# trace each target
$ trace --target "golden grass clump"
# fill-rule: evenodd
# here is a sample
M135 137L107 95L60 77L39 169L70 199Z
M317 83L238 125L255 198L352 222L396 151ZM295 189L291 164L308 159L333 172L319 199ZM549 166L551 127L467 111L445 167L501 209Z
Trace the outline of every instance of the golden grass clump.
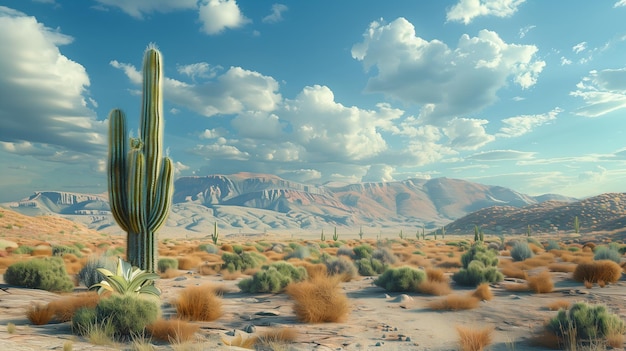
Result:
M51 301L48 305L54 313L54 318L60 322L66 322L71 320L77 310L84 307L87 307L91 308L96 306L100 299L100 295L94 291L85 292L64 296L56 300Z
M307 272L307 276L311 279L319 278L324 277L327 275L327 267L324 263L319 263L315 264L307 262L299 262L294 266L301 266L305 268Z
M191 270L197 268L202 262L202 261L199 257L191 255L190 255L183 257L179 257L177 258L178 262L178 269L183 270Z
M548 269L553 272L557 272L570 273L574 271L577 265L570 263L555 262L548 265Z
M459 349L462 351L482 351L486 347L492 343L492 336L493 328L489 327L482 329L472 329L460 326L456 327L458 333L459 339Z
M321 277L296 283L289 284L286 289L286 293L295 301L293 308L297 319L302 322L310 323L333 322L340 322L346 319L350 311L350 303L346 295L340 290L339 285L342 277L336 276L329 276L327 277Z
M176 269L169 268L164 271L166 272L159 273L160 278L163 279L169 279L177 277L183 274L185 274Z
M585 262L578 264L573 273L573 279L579 282L583 282L587 281L593 284L603 280L604 283L616 283L621 277L622 273L622 269L619 264L609 260L600 260L586 263Z
M567 300L561 299L560 300L556 300L550 303L546 306L548 310L553 311L557 311L561 309L567 309L571 306L571 302Z
M452 290L448 281L435 281L425 280L420 283L417 287L417 291L424 294L437 296L441 296L450 294Z
M433 282L446 283L448 282L448 278L445 274L444 270L440 269L432 268L426 268L425 271L427 278L428 281Z
M222 316L222 302L217 293L217 288L210 284L205 284L198 286L189 286L182 290L173 304L176 308L177 314L179 318L187 320L202 321L212 321L217 319Z
M298 334L294 328L282 327L284 328L274 328L263 332L258 336L256 338L255 342L255 346L259 349L270 349L274 350L276 349L280 349L279 345L282 345L296 341Z
M201 264L197 269L197 273L204 276L211 275L213 275L217 273L216 268L215 270L215 265L207 264Z
M469 295L452 294L444 297L438 300L432 301L428 303L428 307L433 310L443 310L452 311L473 309L479 307L479 299L473 296Z
M54 311L49 305L45 304L35 303L37 304L32 305L28 308L26 312L26 316L30 322L36 325L44 325L50 322L54 315Z
M551 274L547 271L543 271L537 275L529 277L527 281L528 286L530 290L536 293L548 293L553 291L554 287L554 283L552 279Z
M501 272L505 277L519 279L527 279L527 275L526 271L522 270L518 266L514 265L508 265L500 269Z
M162 341L180 343L192 340L200 325L190 323L186 321L177 319L159 319L146 327L152 338Z
M472 296L480 300L481 301L488 301L492 299L493 298L493 294L490 287L488 283L480 283L472 294Z

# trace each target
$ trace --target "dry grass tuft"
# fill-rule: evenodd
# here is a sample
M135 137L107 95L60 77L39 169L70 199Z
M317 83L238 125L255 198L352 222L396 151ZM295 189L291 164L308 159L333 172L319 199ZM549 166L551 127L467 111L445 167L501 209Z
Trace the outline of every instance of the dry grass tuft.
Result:
M100 300L100 296L94 290L89 292L85 292L64 296L59 299L52 301L48 304L51 309L54 313L55 319L61 322L67 322L71 320L77 310L84 307L95 307Z
M551 311L557 311L561 309L567 309L571 306L571 302L567 300L561 299L562 300L557 300L550 303L545 307Z
M453 295L448 295L438 300L433 301L428 304L428 307L433 310L443 310L452 311L473 309L479 307L479 299L473 296L469 295L451 294Z
M324 277L327 275L327 267L325 264L321 263L314 264L307 262L300 262L295 266L302 266L306 269L309 279L313 279L317 278Z
M178 262L178 268L181 270L191 270L196 268L202 264L202 260L198 257L189 255L191 256L181 257L177 258Z
M36 325L44 325L50 322L50 321L54 315L54 310L48 305L37 303L32 305L28 308L26 312L26 316L30 322Z
M159 274L159 275L161 279L169 279L177 277L183 274L185 274L176 269L169 268L165 270L166 271Z
M570 273L574 271L576 267L576 265L571 263L552 263L548 265L548 269L553 272L557 272Z
M609 346L617 350L623 347L624 339L624 335L622 334L615 333L605 336L606 344Z
M478 285L476 289L472 294L472 296L480 300L481 301L488 301L492 299L493 298L493 294L490 287L488 283L483 283L479 285Z
M482 329L472 329L460 326L456 327L459 337L459 346L460 350L465 351L482 351L486 347L492 343L492 336L493 328L489 327Z
M217 319L222 316L222 302L217 293L217 288L210 284L206 284L198 286L189 286L182 290L173 304L176 308L177 312L179 318L183 319L199 321L212 321Z
M334 276L328 277L321 277L296 283L289 284L286 289L286 293L295 301L293 309L299 321L309 323L332 322L340 322L346 319L350 310L350 304L346 295L340 290L339 285L342 277Z
M527 283L505 283L507 284L503 284L504 289L508 291L517 292L525 292L530 291L530 289Z
M204 276L210 275L213 275L217 273L217 272L214 265L205 264L198 266L197 273Z
M538 293L548 293L553 291L554 287L554 283L552 279L551 274L547 271L543 271L537 275L529 277L527 281L528 286L533 292Z
M294 328L290 328L285 327L281 328L275 328L264 332L259 335L256 339L255 346L259 349L278 349L277 345L280 345L288 343L293 343L297 338L298 333Z
M199 329L199 325L190 323L186 321L175 319L164 320L164 319L160 319L146 327L152 337L155 339L168 342L174 342L179 343L189 341L193 338L195 334Z
M445 274L444 270L440 269L432 268L426 268L425 272L427 277L427 280L431 282L447 283L448 282L448 278Z
M433 281L427 280L421 282L417 287L417 291L424 294L430 295L441 296L450 294L452 290L448 281Z
M601 260L585 263L585 262L578 264L573 274L573 279L580 282L584 282L587 281L591 283L596 283L599 281L603 281L606 283L616 283L621 277L622 273L622 269L619 264L609 260Z
M500 270L503 275L508 278L523 279L527 279L527 273L523 270L514 265L510 265L502 268Z

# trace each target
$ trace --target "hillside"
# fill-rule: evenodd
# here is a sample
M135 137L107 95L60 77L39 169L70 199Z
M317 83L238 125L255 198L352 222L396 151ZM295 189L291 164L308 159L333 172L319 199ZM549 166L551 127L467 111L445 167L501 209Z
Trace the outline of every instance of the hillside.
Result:
M484 233L507 234L515 234L526 233L529 225L532 233L546 233L559 231L574 232L574 219L578 216L580 232L607 231L619 230L626 227L626 193L607 193L575 202L548 201L522 207L502 206L496 206L485 208L467 215L447 225L446 232L451 234L472 232L475 225L480 226Z
M497 205L506 205L514 208L539 204L543 199L574 200L565 197L554 195L531 197L507 188L480 184L462 180L445 178L427 179L410 179L401 181L370 183L314 185L289 181L274 175L239 173L230 175L214 175L191 177L182 177L176 180L172 211L163 230L167 232L188 233L207 233L212 231L214 221L222 228L231 231L255 232L273 230L317 230L328 226L385 228L400 227L419 227L436 228L476 211ZM82 223L92 229L110 232L119 231L111 217L106 194L81 194L52 191L40 191L25 199L1 205L26 215L56 215Z

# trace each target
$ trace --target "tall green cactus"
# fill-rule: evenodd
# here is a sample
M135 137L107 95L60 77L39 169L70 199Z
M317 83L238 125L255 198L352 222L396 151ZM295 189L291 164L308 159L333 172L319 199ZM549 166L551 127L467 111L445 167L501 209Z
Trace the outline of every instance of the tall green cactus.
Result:
M109 135L108 186L111 211L117 223L127 234L127 259L132 265L149 272L155 272L157 256L156 232L164 222L169 212L173 191L173 163L168 157L162 157L162 146L163 128L162 113L161 53L151 44L145 52L143 64L143 90L139 138L131 138L129 144L125 114L117 108L109 113Z

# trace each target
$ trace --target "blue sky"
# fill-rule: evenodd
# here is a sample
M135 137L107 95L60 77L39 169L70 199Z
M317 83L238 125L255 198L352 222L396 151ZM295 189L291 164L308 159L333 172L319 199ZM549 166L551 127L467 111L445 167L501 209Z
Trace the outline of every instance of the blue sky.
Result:
M176 164L178 176L255 172L276 174L284 178L307 183L378 181L446 177L504 186L531 195L554 193L579 197L626 190L626 0L598 1L574 0L529 1L521 0L362 1L158 0L2 0L0 8L0 202L20 199L39 189L99 193L106 192L106 163L107 115L112 108L124 109L135 134L138 127L141 59L147 44L155 43L164 55L165 146Z

